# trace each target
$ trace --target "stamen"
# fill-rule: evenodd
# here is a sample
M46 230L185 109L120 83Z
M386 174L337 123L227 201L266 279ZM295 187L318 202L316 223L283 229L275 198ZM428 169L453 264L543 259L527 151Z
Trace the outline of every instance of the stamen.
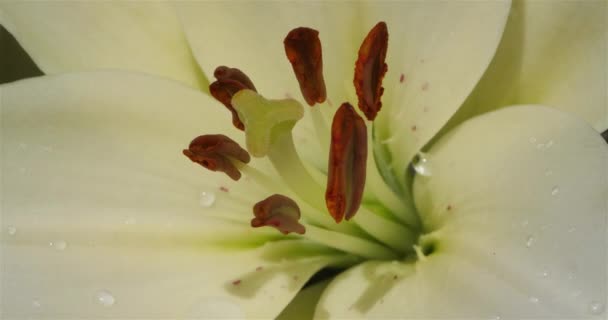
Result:
M294 72L299 83L302 94L309 105L312 106L316 103L321 103L325 101L326 97L326 89L323 75L322 50L320 41L318 36L319 32L309 28L301 27L291 30L284 40L284 45L287 57L292 65Z
M325 198L327 207L330 213L338 224L344 217L347 221L354 216L360 206L364 189L366 174L367 146L367 130L364 120L357 114L349 103L343 103L336 113L333 120L331 143L328 167L328 180Z
M214 71L214 75L217 80L211 84L209 88L211 95L227 107L232 115L233 125L240 130L244 130L244 125L239 118L238 114L231 104L232 97L241 90L248 89L255 91L257 90L251 81L241 70L224 66L220 66Z
M251 160L247 151L239 146L237 143L225 135L218 134L216 135L203 135L196 138L191 142L188 149L183 150L183 154L191 160L212 171L218 171L226 173L229 177L236 181L240 179L241 174L234 162L233 159L237 160L243 163L247 163Z
M304 234L305 230L304 226L298 222L301 216L299 208L295 201L285 196L279 194L275 194L255 204L253 208L253 212L256 217L251 220L251 226L254 227L270 226L275 228L286 235L292 232L300 234Z
M388 32L386 22L379 22L368 34L364 40L359 50L358 57L355 68L354 84L358 98L358 104L359 108L365 115L368 120L374 120L382 105L381 101L381 97L384 91L382 85L382 81L387 70L387 65L385 61L388 44Z

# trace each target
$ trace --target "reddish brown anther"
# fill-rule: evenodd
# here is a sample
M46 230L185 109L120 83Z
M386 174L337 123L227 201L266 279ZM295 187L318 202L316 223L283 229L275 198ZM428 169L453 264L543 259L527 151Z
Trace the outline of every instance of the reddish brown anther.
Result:
M254 227L270 226L275 228L284 234L288 234L292 232L303 234L305 233L305 227L298 222L301 216L299 208L295 201L285 196L279 194L275 194L255 204L253 208L253 212L255 216L251 221L251 226Z
M365 115L368 120L374 120L382 106L381 99L384 89L382 86L382 81L388 69L387 65L385 61L388 44L388 32L386 22L379 22L368 34L364 40L359 50L358 57L355 68L354 84L358 98L358 104L359 108Z
M233 125L239 129L244 131L244 125L239 118L237 113L231 103L232 97L241 90L248 89L256 91L255 87L251 81L241 70L224 66L219 66L214 72L214 76L217 80L210 85L209 88L211 95L227 107L232 115Z
M224 135L218 134L216 135L203 135L196 138L191 142L188 149L183 150L183 154L188 157L191 161L195 162L212 171L219 171L225 173L234 180L240 180L241 174L238 169L232 161L234 159L247 164L250 160L250 156L247 151L239 146L236 142Z
M284 45L287 57L292 65L294 72L299 83L302 94L309 105L312 106L316 103L321 103L325 101L326 97L326 89L323 74L322 51L321 44L318 36L319 32L313 29L303 27L299 27L290 31L284 40Z
M347 221L354 216L361 204L365 182L366 174L367 146L367 130L363 118L357 114L352 106L348 103L343 103L334 116L331 132L331 142L328 169L328 179L326 193L326 205L333 218L339 223L344 217Z

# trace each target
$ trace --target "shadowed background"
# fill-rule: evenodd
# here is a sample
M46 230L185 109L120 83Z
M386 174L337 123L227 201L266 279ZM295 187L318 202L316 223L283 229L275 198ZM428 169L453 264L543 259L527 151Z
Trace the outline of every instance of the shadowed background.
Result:
M0 83L5 83L15 81L20 79L38 76L43 74L42 72L18 43L14 37L0 24Z

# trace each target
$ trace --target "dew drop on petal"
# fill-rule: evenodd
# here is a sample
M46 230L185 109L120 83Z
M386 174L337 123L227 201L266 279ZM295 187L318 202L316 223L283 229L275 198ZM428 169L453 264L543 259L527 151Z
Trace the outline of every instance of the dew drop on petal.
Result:
M108 291L104 290L99 290L96 295L96 299L97 303L105 307L109 307L115 304L115 299L113 295Z
M17 228L14 226L8 226L7 229L8 234L12 236L14 236L17 232Z
M598 301L593 301L589 304L588 308L589 312L593 315L599 315L603 314L605 307L606 306L602 303Z
M556 195L558 194L560 190L558 186L554 186L551 191L551 195L555 196Z
M417 155L413 161L412 165L417 174L424 176L431 176L432 174L432 167L431 162L428 155L424 153L421 152L417 154Z
M200 199L199 202L202 207L207 208L211 207L215 203L216 197L214 193L212 192L207 191L203 191L200 195Z
M532 247L533 244L535 240L533 236L528 236L526 240L526 247L528 248Z
M536 304L540 301L538 297L532 296L529 298L529 302Z
M49 243L49 246L59 251L62 251L66 249L67 247L67 242L63 240L58 240Z
M530 137L529 140L529 142L533 144L536 143L537 139L534 137Z

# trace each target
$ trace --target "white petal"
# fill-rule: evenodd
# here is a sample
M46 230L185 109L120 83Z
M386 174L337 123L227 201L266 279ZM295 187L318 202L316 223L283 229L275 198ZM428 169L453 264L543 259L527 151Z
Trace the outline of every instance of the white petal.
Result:
M283 98L287 95L303 102L298 83L285 53L283 41L288 32L297 27L308 27L318 30L322 45L324 73L329 98L336 107L347 98L344 88L345 83L352 87L353 72L357 51L365 31L360 28L357 6L349 3L329 2L325 3L287 2L180 2L176 7L197 61L208 75L212 75L215 68L221 65L239 68L249 76L260 93L269 98ZM324 109L336 109L324 105Z
M453 122L456 124L464 119L477 114L514 104L542 104L572 113L584 119L593 125L596 130L601 131L608 129L608 103L606 98L608 65L606 41L608 26L608 8L606 1L519 1L514 3L514 7L509 18L504 37L494 60L466 105Z
M8 318L38 317L55 318L146 318L275 317L312 274L326 265L337 261L332 252L297 241L279 241L265 247L259 247L263 242L279 238L276 230L243 228L250 220L252 199L265 194L243 179L235 185L221 174L205 172L179 153L192 137L205 132L234 134L229 113L206 95L174 82L129 73L85 73L42 77L0 87L2 107L2 295L1 316ZM242 223L221 222L209 216L243 218ZM286 263L281 262L282 252L295 252ZM222 245L210 248L210 240ZM302 251L314 253L297 256Z
M379 113L377 124L379 139L385 141L393 154L394 171L401 179L406 167L414 156L440 129L458 109L477 83L491 60L499 43L509 11L510 1L454 1L422 2L410 1L400 3L393 2L365 7L364 11L366 16L364 27L370 27L380 20L386 21L390 33L387 57L388 71L384 82L383 110Z
M138 3L128 2L122 3L92 2L31 2L5 1L0 4L0 22L14 35L40 68L47 74L98 69L121 69L137 71L164 76L206 91L208 83L194 60L173 9L168 3Z
M430 230L435 231L424 240L435 243L435 251L416 263L366 263L342 275L328 287L317 310L317 315L328 315L334 318L461 318L489 319L556 318L565 319L601 317L598 307L605 308L606 286L606 211L608 147L593 129L582 121L548 108L526 106L509 108L472 119L441 139L431 150L435 174L429 178L421 177L415 179L416 202Z

